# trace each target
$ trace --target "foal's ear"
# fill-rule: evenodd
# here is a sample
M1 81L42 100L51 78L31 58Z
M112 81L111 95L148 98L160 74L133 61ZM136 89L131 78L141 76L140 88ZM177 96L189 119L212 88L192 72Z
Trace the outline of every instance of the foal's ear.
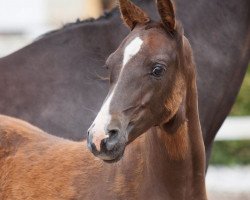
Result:
M129 0L119 0L120 9L123 20L128 27L132 30L136 25L137 24L145 24L150 21L150 19L146 13L144 11L134 4Z
M157 0L157 7L162 21L166 28L170 31L174 31L176 22L175 21L175 14L174 7L171 1L172 0Z

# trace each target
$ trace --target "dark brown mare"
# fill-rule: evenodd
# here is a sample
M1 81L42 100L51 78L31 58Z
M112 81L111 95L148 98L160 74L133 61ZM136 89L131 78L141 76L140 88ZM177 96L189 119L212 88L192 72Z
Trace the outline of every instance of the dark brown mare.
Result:
M176 22L174 10L170 0L158 0L157 6L161 17L161 22L151 21L147 14L127 0L120 0L121 11L124 21L132 31L128 35L115 52L110 55L106 62L110 72L110 91L101 109L89 130L88 139L88 147L99 159L95 158L87 149L87 142L74 142L66 140L47 134L25 122L16 119L0 116L0 199L4 200L25 199L48 200L65 199L114 200L135 199L202 200L206 200L205 179L205 152L199 119L196 80L196 73L190 45L183 33L180 23Z
M109 14L95 21L86 21L65 26L64 28L48 34L26 47L0 60L0 113L11 115L31 122L53 134L76 140L85 139L88 127L94 118L108 90L108 83L98 79L96 74L107 76L106 70L102 68L104 61L111 52L115 50L127 32L121 22L117 8ZM198 78L199 110L207 157L209 157L211 146L215 135L230 110L243 79L249 58L249 42L250 0L244 0L239 1L231 0L224 1L218 0L176 0L177 13L184 26L186 35L192 45L197 64ZM141 7L148 11L153 18L158 18L153 0L135 0Z

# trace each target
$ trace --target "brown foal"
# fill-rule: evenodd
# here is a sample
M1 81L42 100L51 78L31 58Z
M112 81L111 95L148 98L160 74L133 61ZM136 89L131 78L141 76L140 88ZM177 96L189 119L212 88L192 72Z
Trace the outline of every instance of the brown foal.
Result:
M125 24L132 30L114 53L107 60L106 65L110 72L110 91L101 109L88 132L88 142L74 142L52 136L22 121L0 115L0 200L31 199L41 200L72 199L101 200L105 199L114 200L124 199L161 200L203 200L207 199L205 187L205 155L198 113L196 79L195 67L189 42L185 37L180 23L176 22L173 6L170 0L157 1L158 10L161 17L161 22L153 22L143 11L128 0L120 0L120 8Z

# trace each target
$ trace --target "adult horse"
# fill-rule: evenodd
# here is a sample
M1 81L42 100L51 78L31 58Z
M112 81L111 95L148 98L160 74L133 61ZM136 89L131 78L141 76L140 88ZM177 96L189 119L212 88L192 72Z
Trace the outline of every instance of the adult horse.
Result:
M108 84L98 77L107 75L103 67L105 58L115 49L127 33L121 22L118 12L114 11L95 21L86 21L68 25L61 29L48 34L26 47L0 60L0 91L1 95L0 102L0 113L11 115L31 122L53 134L77 140L82 139L89 125L94 118L108 90ZM244 76L249 58L249 23L250 19L249 0L242 0L239 4L234 0L229 0L225 2L218 0L209 1L205 0L191 0L185 1L177 0L176 4L178 8L177 13L183 24L187 36L192 44L197 65L198 75L198 81L199 107L201 123L208 159L211 149L212 143L217 131L221 125L231 108ZM153 0L134 1L150 13L153 18L157 18Z
M151 21L147 14L127 0L120 0L120 5L124 20L132 31L124 40L118 48L107 60L106 64L110 72L110 90L105 102L89 130L88 139L89 149L98 157L108 162L113 162L125 157L116 164L107 163L93 157L87 149L86 142L74 142L54 137L24 122L6 117L0 115L0 199L5 200L11 199L82 200L143 200L148 199L167 200L206 200L205 177L205 152L199 119L195 68L190 44L184 35L180 23L176 23L173 7L170 0L162 0L157 3L161 21L157 22ZM130 95L124 95L124 91Z

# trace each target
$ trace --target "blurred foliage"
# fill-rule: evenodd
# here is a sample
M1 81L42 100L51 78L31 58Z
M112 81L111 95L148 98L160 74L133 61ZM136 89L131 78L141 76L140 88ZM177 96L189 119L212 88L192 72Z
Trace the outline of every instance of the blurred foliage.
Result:
M247 72L245 77L240 91L235 104L232 109L231 114L232 115L236 116L245 115L250 115L250 63L248 66Z
M211 157L210 164L217 165L250 165L250 140L241 140L237 141L216 141L214 144ZM235 116L250 115L250 63L248 66L247 72L245 77L240 91L238 96L230 114Z
M214 144L211 157L210 164L215 165L249 165L250 163L250 140L239 140L237 141L216 141Z

